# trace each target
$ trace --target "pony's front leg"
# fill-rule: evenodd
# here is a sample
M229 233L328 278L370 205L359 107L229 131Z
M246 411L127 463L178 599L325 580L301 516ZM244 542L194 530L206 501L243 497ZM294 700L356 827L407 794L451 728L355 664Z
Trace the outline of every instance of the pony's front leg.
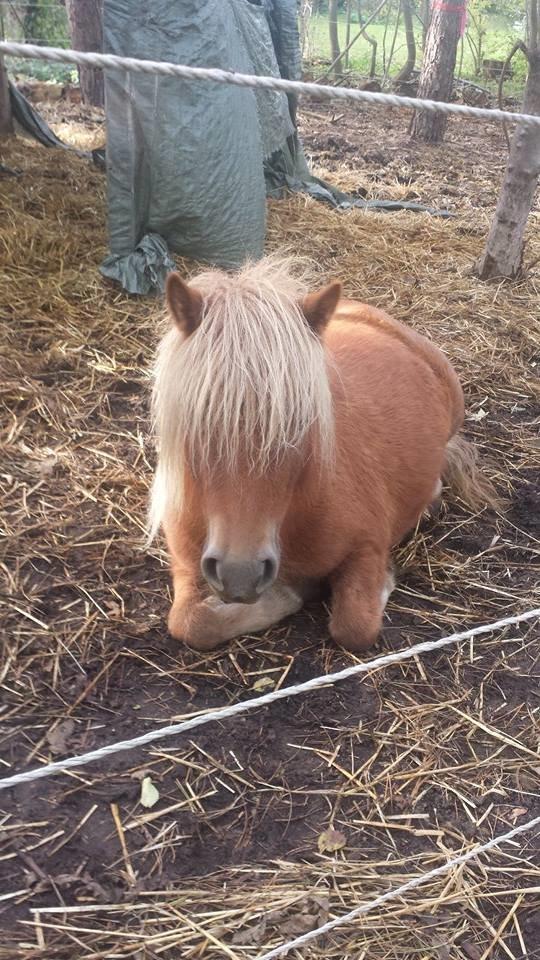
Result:
M335 642L346 649L353 651L362 651L374 644L381 630L383 613L389 596L393 589L395 582L390 566L389 551L379 552L367 547L360 552L349 557L340 569L331 577L332 593L332 601L330 625L330 633Z
M250 605L237 603L226 604L215 596L204 596L190 588L185 589L185 583L178 592L175 578L175 599L170 612L168 624L171 635L196 650L211 650L236 637L264 630L286 617L298 611L304 602L300 592L284 584L276 584L264 593L256 603Z

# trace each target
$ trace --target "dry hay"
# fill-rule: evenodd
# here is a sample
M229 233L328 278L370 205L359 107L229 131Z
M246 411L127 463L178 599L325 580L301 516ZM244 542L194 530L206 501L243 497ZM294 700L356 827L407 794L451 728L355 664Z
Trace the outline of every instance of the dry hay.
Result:
M393 668L219 728L204 728L194 741L181 739L0 796L6 840L0 870L5 878L0 956L6 960L144 958L248 958L337 914L539 812L538 633L532 625ZM0 180L2 271L0 282L3 451L1 480L5 522L3 622L3 769L88 749L204 707L250 696L265 683L286 684L354 660L328 644L321 612L314 608L264 636L247 638L204 658L170 644L163 629L169 579L159 549L147 556L140 545L151 466L145 375L155 336L153 304L128 297L101 280L96 269L105 252L103 175L72 156L13 140L5 149L5 163L22 175ZM390 603L382 648L392 649L535 605L539 549L532 516L540 450L533 395L538 387L535 359L540 341L538 273L516 287L481 285L466 272L480 248L486 224L465 216L450 222L406 215L338 214L301 196L270 205L269 247L285 244L314 258L322 280L341 278L347 294L371 301L432 336L448 352L460 371L468 397L468 431L479 443L500 490L510 499L506 514L473 517L457 504L447 504L437 522L428 522L398 553L403 577ZM304 952L328 960L474 960L532 958L537 951L540 872L532 836L359 920ZM140 777L149 772L162 797L156 807L146 811L139 805ZM347 845L334 854L317 851L317 838L330 825L342 832ZM531 225L529 259L540 257L540 242Z
M31 85L37 88L38 96L30 98L37 100L36 109L61 141L80 151L89 151L105 147L106 142L104 109L96 107L84 106L69 98L81 93L65 85L45 83ZM61 100L51 98L47 98L47 91L54 87L58 96L64 92ZM15 131L31 141L31 137L21 128ZM24 86L22 92L26 94Z

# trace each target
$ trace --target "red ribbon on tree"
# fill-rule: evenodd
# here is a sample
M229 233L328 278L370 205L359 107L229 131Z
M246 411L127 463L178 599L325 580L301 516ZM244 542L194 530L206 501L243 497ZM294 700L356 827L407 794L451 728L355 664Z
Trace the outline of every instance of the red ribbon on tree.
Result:
M459 38L463 37L467 23L467 0L463 0L463 2L449 2L449 0L433 0L432 8L446 12L452 12L460 15L460 19Z

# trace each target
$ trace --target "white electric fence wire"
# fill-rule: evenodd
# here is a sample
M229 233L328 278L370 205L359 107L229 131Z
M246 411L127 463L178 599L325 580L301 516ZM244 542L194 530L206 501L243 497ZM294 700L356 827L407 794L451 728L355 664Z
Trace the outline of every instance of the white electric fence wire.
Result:
M0 791L23 783L40 779L100 760L120 752L141 747L158 740L179 734L214 721L221 721L264 706L269 706L279 700L324 688L346 679L383 667L392 665L455 643L521 623L540 616L540 607L516 615L507 617L493 623L482 625L433 641L426 641L394 653L383 655L371 660L353 665L337 672L320 676L298 684L272 691L267 694L191 717L184 721L152 730L131 739L109 744L92 751L48 764L39 768L16 774L0 780Z
M9 56L86 66L96 68L111 69L135 73L151 74L190 80L204 80L224 84L265 89L291 94L303 94L320 99L347 100L430 112L451 114L492 121L511 121L533 126L540 126L540 116L531 115L497 109L480 108L464 105L335 86L286 80L281 78L230 72L221 69L195 67L167 62L138 59L99 53L90 53L61 48L47 47L3 41L0 45L0 53Z
M398 887L392 889L372 900L338 917L307 933L297 937L258 957L257 960L273 960L293 949L297 950L316 938L332 931L339 926L350 922L380 906L403 895L437 877L443 875L502 844L510 841L517 836L540 825L540 815L526 823L519 825L508 832L472 849L463 854L451 859L437 868L415 877Z

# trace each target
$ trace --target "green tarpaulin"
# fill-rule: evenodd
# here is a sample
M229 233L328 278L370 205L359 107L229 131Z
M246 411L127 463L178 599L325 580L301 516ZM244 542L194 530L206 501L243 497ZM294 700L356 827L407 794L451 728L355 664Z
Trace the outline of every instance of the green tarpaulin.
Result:
M106 73L107 159L110 253L100 268L103 274L120 282L131 293L150 293L162 290L166 274L173 267L172 252L227 268L262 255L265 235L265 196L280 197L285 190L303 190L338 207L365 206L381 209L427 209L417 204L356 201L310 175L295 131L295 100L279 93L199 81L112 71ZM156 0L142 5L139 0L104 0L104 50L110 54L297 79L301 73L296 0L181 0Z
M117 281L130 293L147 294L162 291L167 272L174 268L172 252L220 266L233 267L262 255L265 235L265 198L279 198L287 191L303 191L344 211L352 206L383 211L407 210L448 217L452 214L411 202L355 199L310 174L295 127L296 98L271 91L117 71L106 72L107 149L76 153L103 167L106 158L110 253L100 267L102 274ZM145 5L136 0L104 0L104 49L108 53L299 80L302 75L296 0L153 0ZM60 140L14 85L9 84L14 115L23 129L47 146L74 149Z

